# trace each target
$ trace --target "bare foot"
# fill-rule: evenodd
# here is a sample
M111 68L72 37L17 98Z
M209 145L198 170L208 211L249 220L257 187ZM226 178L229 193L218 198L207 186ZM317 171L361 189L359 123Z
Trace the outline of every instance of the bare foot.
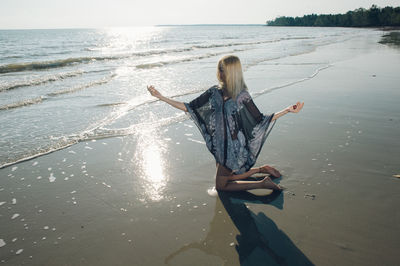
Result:
M265 165L261 167L260 168L260 172L270 174L272 177L277 178L281 177L281 176L280 172L276 169L270 166L266 165Z
M262 180L264 188L280 191L283 189L278 185L273 182L270 177L266 177Z

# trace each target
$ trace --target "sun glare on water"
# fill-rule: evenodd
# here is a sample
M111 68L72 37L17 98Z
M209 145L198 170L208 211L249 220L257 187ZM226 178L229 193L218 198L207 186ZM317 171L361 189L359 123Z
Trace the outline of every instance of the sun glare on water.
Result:
M149 49L149 45L151 42L155 42L163 36L164 28L151 26L152 27L132 27L110 28L100 29L99 32L104 35L103 41L99 43L99 49L103 54L113 53L136 52Z

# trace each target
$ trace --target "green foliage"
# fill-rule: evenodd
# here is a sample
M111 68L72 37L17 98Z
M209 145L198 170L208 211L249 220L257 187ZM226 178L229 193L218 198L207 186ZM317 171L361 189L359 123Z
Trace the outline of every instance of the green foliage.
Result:
M373 4L370 9L359 8L353 11L350 11L344 14L334 14L336 15L329 14L315 15L317 14L306 15L302 17L287 17L283 16L271 21L267 21L267 26L310 26L333 27L371 27L394 26L400 26L400 7L388 7L380 8Z

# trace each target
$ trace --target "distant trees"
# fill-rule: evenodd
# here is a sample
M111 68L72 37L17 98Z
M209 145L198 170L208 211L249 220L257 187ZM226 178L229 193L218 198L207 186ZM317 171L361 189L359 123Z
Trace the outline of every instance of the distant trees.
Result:
M335 27L371 27L394 26L400 26L400 7L388 7L380 8L373 4L370 9L360 8L353 11L349 11L344 14L329 14L315 15L317 14L306 15L302 17L287 17L283 16L279 17L274 20L265 22L269 26L312 26Z

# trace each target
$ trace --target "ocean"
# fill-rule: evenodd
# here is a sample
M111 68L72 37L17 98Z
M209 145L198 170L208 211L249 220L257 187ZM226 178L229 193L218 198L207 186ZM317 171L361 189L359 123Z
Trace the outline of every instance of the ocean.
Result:
M275 66L279 70L277 60L315 51L318 47L347 40L361 35L378 34L372 30L364 29L334 28L269 27L261 26L165 26L126 28L92 29L16 30L0 30L0 168L70 146L82 141L135 134L148 127L162 127L188 119L185 114L151 97L145 86L152 84L165 95L181 101L189 101L216 83L216 64L223 55L232 54L239 56L243 65L246 80L254 97L312 78L320 71L332 65L330 61L292 63L290 72L272 71L265 79L265 86L251 87L251 76L246 79L246 71L257 65Z

